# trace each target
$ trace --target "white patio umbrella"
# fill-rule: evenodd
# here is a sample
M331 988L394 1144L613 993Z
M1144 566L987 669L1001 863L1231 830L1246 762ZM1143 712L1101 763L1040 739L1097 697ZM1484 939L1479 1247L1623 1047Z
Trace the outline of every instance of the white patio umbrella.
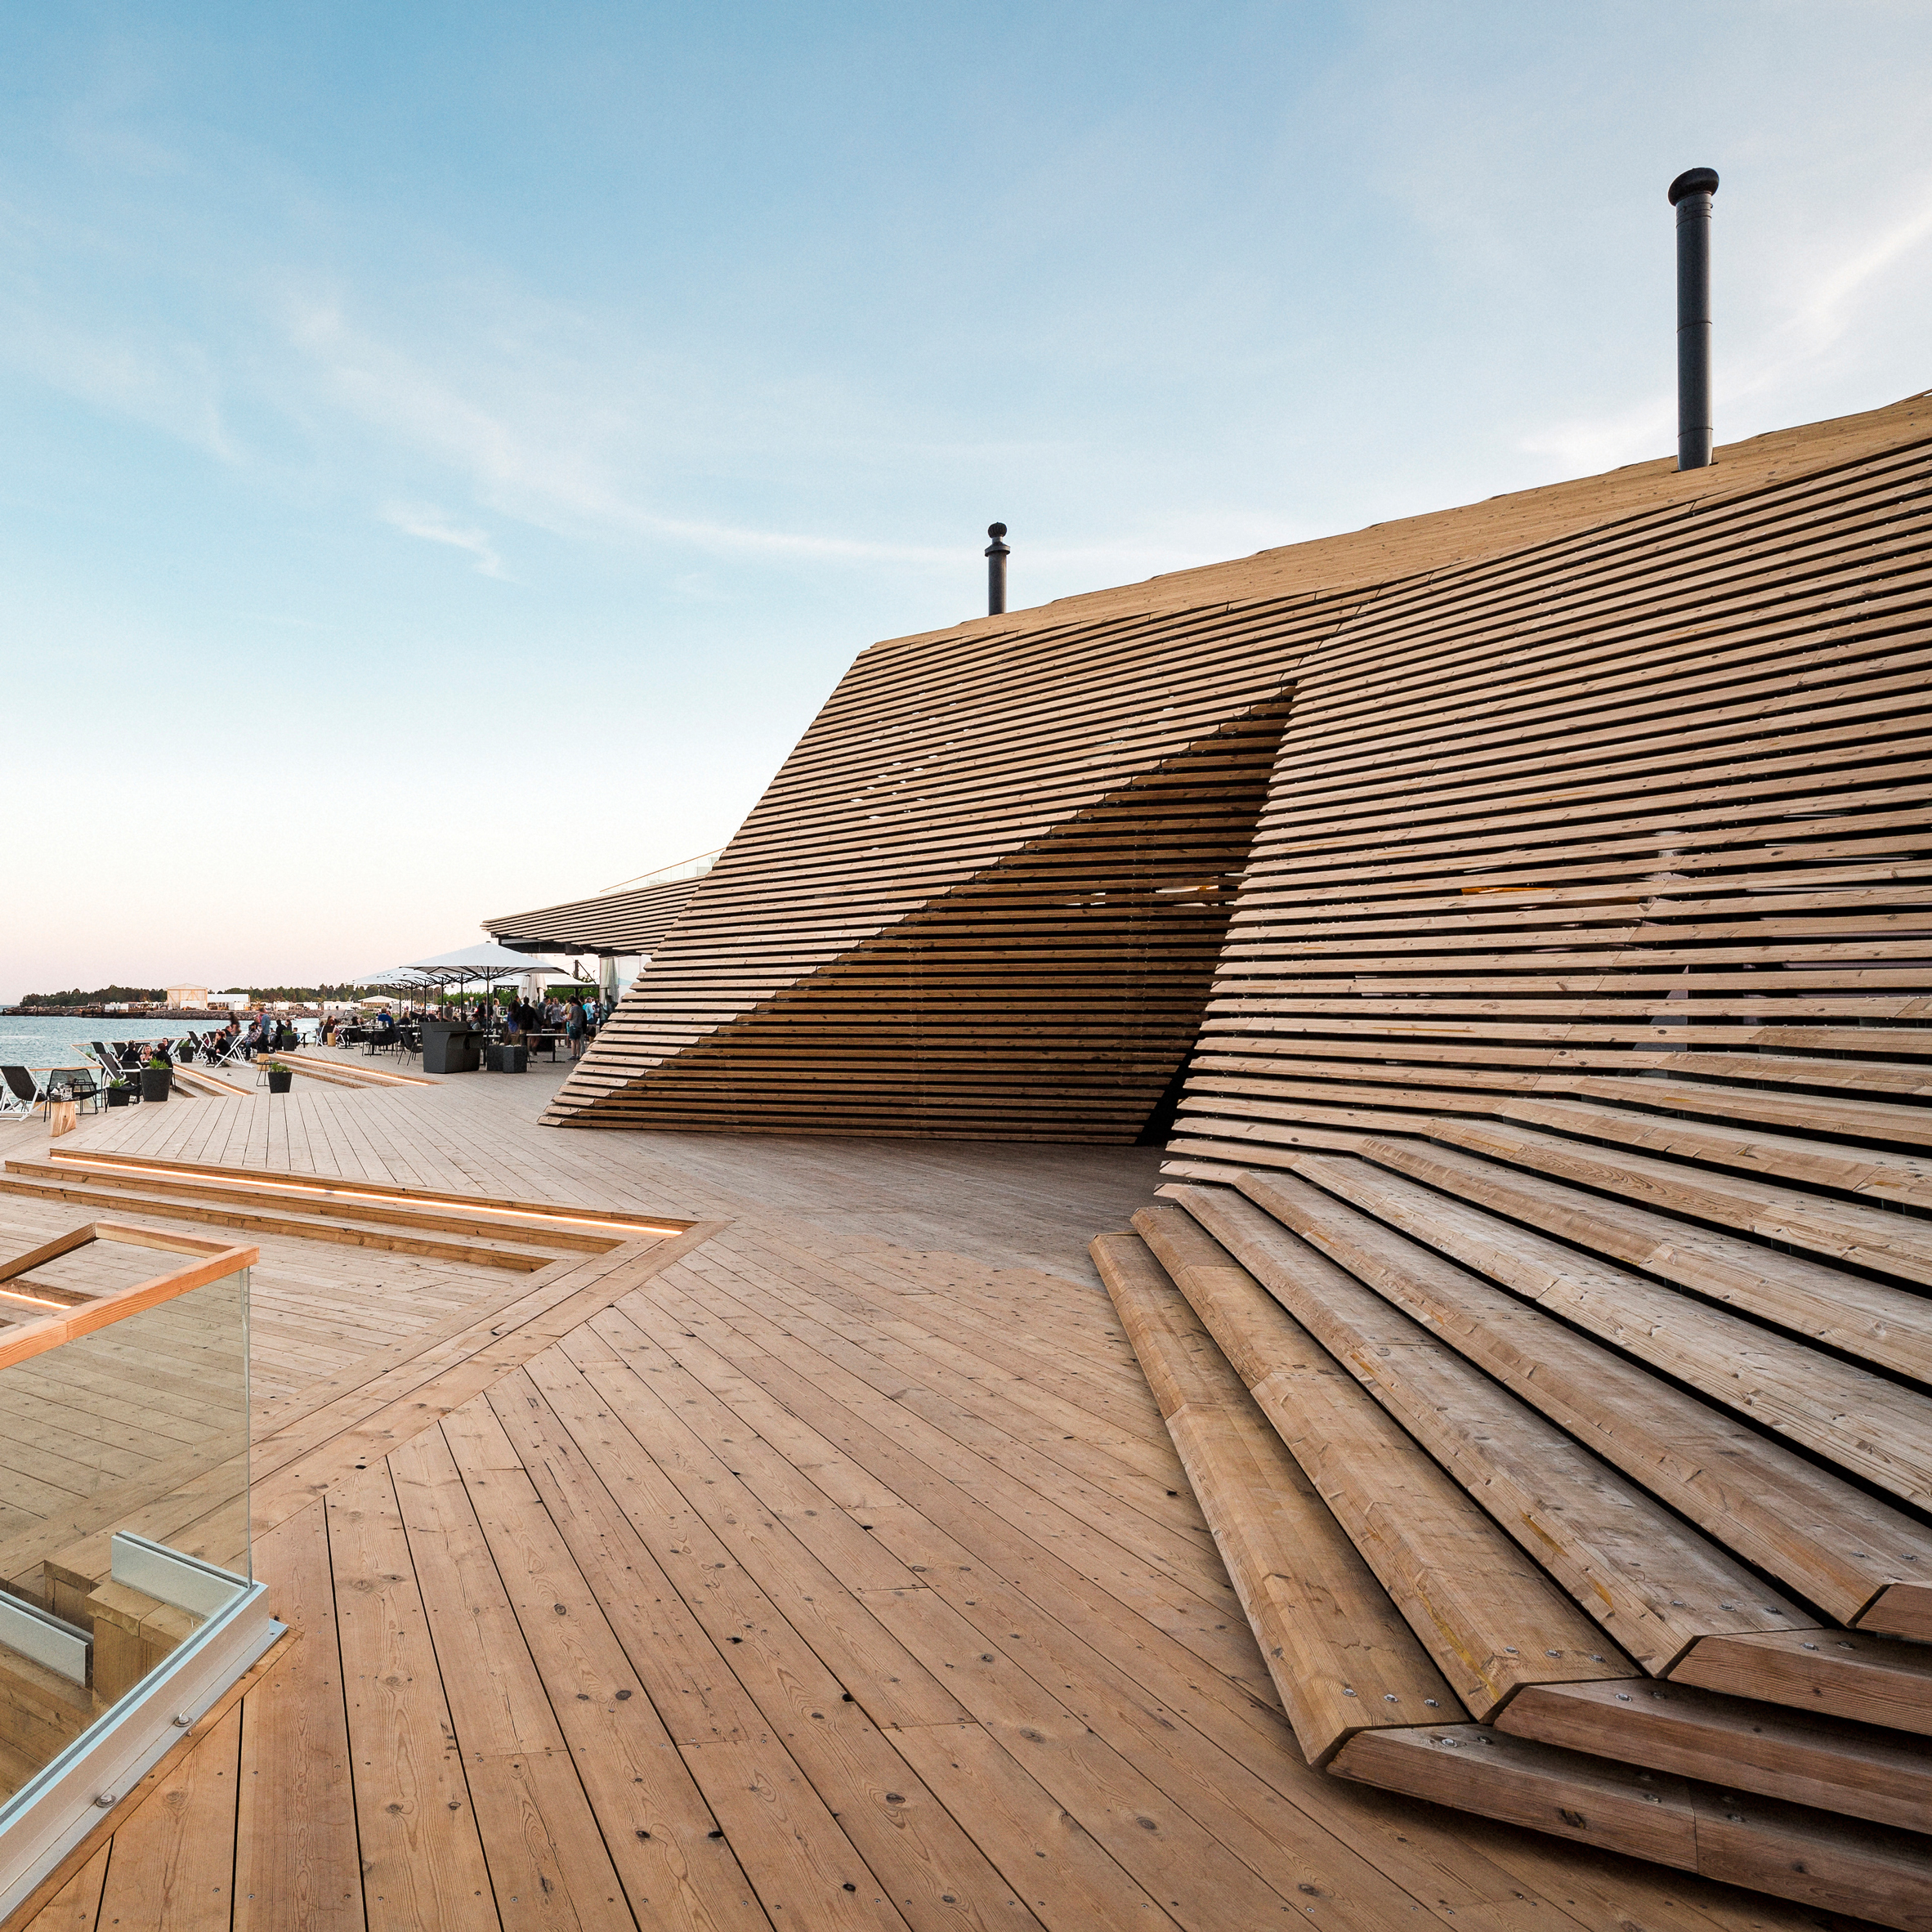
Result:
M488 991L498 980L525 976L560 975L565 969L543 959L511 950L493 941L479 940L447 953L412 962L400 971L421 976L420 983L445 988L481 979Z

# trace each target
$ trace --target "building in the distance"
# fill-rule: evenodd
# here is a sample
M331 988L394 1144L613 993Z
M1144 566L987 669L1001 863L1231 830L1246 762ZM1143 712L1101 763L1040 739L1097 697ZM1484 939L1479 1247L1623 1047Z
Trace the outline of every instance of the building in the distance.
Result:
M209 989L204 985L170 985L164 989L165 1003L169 1008L202 1010L208 1008L210 998Z

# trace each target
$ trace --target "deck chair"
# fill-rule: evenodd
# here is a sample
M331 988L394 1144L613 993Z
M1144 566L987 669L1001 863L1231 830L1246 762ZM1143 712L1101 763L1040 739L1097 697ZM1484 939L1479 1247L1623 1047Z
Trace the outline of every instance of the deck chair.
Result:
M0 1082L4 1082L3 1091L0 1091L0 1113L29 1115L42 1098L41 1090L30 1071L23 1066L0 1066Z

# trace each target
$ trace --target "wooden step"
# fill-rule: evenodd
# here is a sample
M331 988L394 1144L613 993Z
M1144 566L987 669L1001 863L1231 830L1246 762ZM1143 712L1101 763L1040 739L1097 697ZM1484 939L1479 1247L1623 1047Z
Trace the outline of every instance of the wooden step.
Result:
M92 1724L96 1713L95 1699L88 1687L79 1684L7 1646L0 1645L0 1764L14 1772L23 1767L35 1772L61 1752Z
M80 1168L60 1161L7 1161L5 1172L29 1180L115 1189L147 1198L163 1197L233 1206L321 1215L331 1221L364 1221L378 1225L501 1238L521 1244L603 1254L619 1244L620 1236L577 1231L555 1222L517 1224L483 1214L465 1214L444 1209L356 1200L346 1189L324 1196L272 1184L254 1185L225 1178L204 1181L163 1175L123 1173L95 1163Z
M1486 1207L1787 1330L1932 1385L1932 1308L1921 1295L1625 1201L1612 1201L1437 1143L1379 1138L1368 1139L1359 1150L1365 1157L1465 1201Z
M1402 1309L1581 1442L1585 1442L1722 1545L1842 1623L1854 1621L1894 1581L1910 1581L1932 1546L1917 1524L1519 1299L1292 1174L1241 1176L1240 1188L1252 1202ZM1257 1269L1265 1268L1266 1227L1251 1223Z
M1525 1683L1630 1675L1635 1668L1319 1344L1178 1208L1165 1203L1137 1214L1134 1223L1462 1702L1479 1717L1489 1718Z
M10 1174L0 1177L0 1192L66 1201L76 1205L244 1229L257 1235L268 1234L416 1254L530 1273L549 1265L559 1257L495 1243L445 1241L374 1228L348 1226L319 1218L266 1214L67 1183L33 1180Z
M304 1051L274 1053L261 1056L293 1067L300 1073L364 1087L436 1087L443 1083L428 1076L411 1076L370 1062L365 1066L359 1060L338 1060Z
M1291 1169L1411 1239L1441 1252L1662 1374L1807 1449L1825 1461L1921 1509L1932 1506L1932 1398L1630 1272L1357 1159L1297 1155ZM1866 1527L1863 1499L1849 1487L1811 1497L1808 1507L1828 1507L1845 1526ZM1771 1456L1755 1478L1783 1492L1809 1474L1809 1465ZM1909 1550L1916 1524L1879 1514L1871 1527ZM1736 1427L1733 1455L1752 1458L1763 1446L1752 1430ZM1932 1578L1932 1535L1919 1531L1916 1562ZM1921 1304L1916 1324L1932 1336L1932 1304Z
M1648 1674L1661 1676L1693 1642L1714 1630L1788 1630L1812 1621L1801 1609L1776 1597L1724 1550L1708 1541L1332 1261L1272 1221L1251 1202L1222 1189L1171 1189L1175 1205L1143 1210L1134 1223L1192 1301L1197 1274L1243 1261L1266 1287L1242 1318L1258 1360L1265 1360L1281 1304L1561 1589Z
M1932 1737L1932 1647L1845 1630L1822 1630L1709 1638L1694 1647L1672 1673L1672 1681L1802 1710L1811 1711Z
M104 1709L132 1688L197 1630L204 1619L112 1579L100 1583L86 1599L82 1621L93 1633L93 1686L97 1706Z
M1576 1101L1509 1098L1496 1103L1498 1115L1586 1137L1801 1183L1836 1188L1875 1201L1932 1207L1932 1163L1925 1154L1876 1151L1841 1142L1783 1135L1687 1119L1679 1120Z
M1709 1782L1728 1783L1756 1794L1914 1831L1932 1831L1932 1747L1894 1732L1669 1683L1634 1679L1627 1682L1532 1686L1521 1691L1496 1720L1496 1729L1512 1735Z
M190 1096L221 1098L247 1097L249 1089L199 1067L177 1062L173 1068L172 1085L174 1089L183 1090Z
M1254 1402L1188 1304L1137 1236L1098 1237L1089 1250L1145 1373L1308 1762L1322 1766L1357 1729L1437 1714L1451 1722L1463 1709L1365 1562Z
M694 1225L691 1222L628 1210L517 1198L464 1194L307 1172L171 1161L140 1153L76 1147L59 1152L60 1166L88 1171L201 1178L226 1178L312 1192L331 1201L342 1198L399 1202L432 1209L486 1210L525 1218L538 1224L557 1223L624 1232L624 1236L678 1234Z
M1922 1147L1932 1146L1932 1109L1900 1102L1870 1101L1838 1094L1819 1094L1724 1085L1710 1080L1676 1078L1584 1077L1567 1081L1568 1091L1648 1107L1773 1125L1821 1137L1832 1157L1858 1156L1860 1150L1836 1145L1846 1137ZM1740 1079L1775 1080L1778 1073L1760 1062L1739 1066L1734 1070Z
M1498 1161L1508 1161L1648 1206L1726 1227L1917 1283L1932 1286L1932 1231L1926 1223L1871 1204L1810 1193L1751 1175L1722 1173L1647 1153L1634 1147L1608 1147L1545 1131L1527 1120L1436 1117L1416 1124L1429 1137ZM1579 1122L1574 1130L1586 1134L1590 1128Z
M1367 1731L1349 1740L1330 1767L1336 1775L1768 1894L1913 1932L1932 1927L1932 1845L1922 1836L1655 1771L1630 1767L1471 1724Z

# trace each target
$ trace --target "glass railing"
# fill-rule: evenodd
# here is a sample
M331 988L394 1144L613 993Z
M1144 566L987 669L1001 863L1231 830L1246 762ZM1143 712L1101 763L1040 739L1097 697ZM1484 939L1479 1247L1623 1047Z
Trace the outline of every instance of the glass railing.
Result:
M0 1263L0 1919L278 1635L252 1572L249 1517L248 1287L255 1249L102 1219Z

